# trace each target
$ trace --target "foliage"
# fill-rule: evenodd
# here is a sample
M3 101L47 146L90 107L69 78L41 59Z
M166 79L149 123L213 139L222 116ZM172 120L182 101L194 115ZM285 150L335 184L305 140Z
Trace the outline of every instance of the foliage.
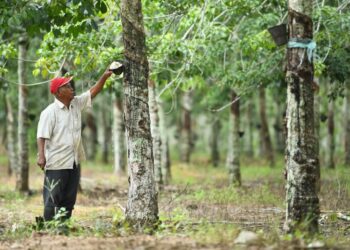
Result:
M2 76L8 73L8 71L6 63L8 58L12 58L16 56L17 52L17 51L15 48L13 43L0 43L0 76ZM0 85L0 89L5 88L6 86L6 82L4 82L1 78ZM3 84L4 86L2 86Z
M201 98L204 108L220 107L229 101L229 97L221 98L221 93L225 93L227 88L234 88L240 96L245 96L254 91L259 84L266 85L281 81L284 77L283 63L284 49L276 48L266 29L281 22L286 11L285 1L267 1L263 2L252 0L250 1L197 1L193 2L183 1L160 2L154 1L143 1L143 11L147 35L147 44L152 77L163 90L159 93L168 101L178 89L195 89L205 96ZM33 21L27 20L26 24L44 23L51 25L46 30L38 54L38 58L32 75L46 79L58 73L62 65L68 66L69 74L82 77L84 82L90 83L89 79L98 77L95 72L100 72L113 60L122 58L122 48L119 42L121 31L119 8L115 2L109 1L85 0L87 1L37 1L25 6L30 14L36 7L46 15L40 15L50 22L41 20ZM337 53L328 53L327 47L329 43L336 48L341 48L346 39L342 37L330 43L329 39L348 27L348 15L339 12L336 6L326 5L316 8L315 18L319 27L315 36L320 49L318 55L320 59L329 57L327 61L316 59L316 75L328 73L339 76L345 69L336 68L338 72L330 73L335 70L330 66L324 67L333 59L338 60ZM16 11L18 7L23 7L24 2L17 0L17 6L4 10L4 14ZM216 89L208 82L215 82ZM343 24L340 29L338 23Z
M107 11L107 10L99 16L100 20L96 25L96 29L90 30L87 32L83 32L79 28L80 32L72 36L71 27L72 23L64 24L56 28L59 30L60 36L56 37L54 29L52 30L44 36L44 38L38 53L40 57L36 64L36 68L34 74L42 73L47 78L47 72L55 73L56 69L68 65L70 75L85 74L88 72L95 71L98 67L100 71L101 68L105 69L107 64L111 62L111 57L115 60L120 58L121 50L121 46L116 46L115 41L120 34L121 30L121 24L114 19L114 13L119 10L116 7ZM105 34L102 36L99 34Z
M328 74L333 81L338 81L342 83L349 79L350 75L350 47L346 48L340 48L335 50L332 54L328 56L326 60L327 70Z
M31 36L35 36L39 33L47 31L53 30L56 35L60 35L59 27L65 24L69 25L68 30L71 35L75 36L84 30L90 31L93 29L97 29L97 25L93 17L98 13L105 13L107 10L107 6L104 0L65 1L61 0L46 1L42 0L31 1L17 0L13 1L5 0L0 3L1 16L0 23L0 36L9 37L13 32L17 33L19 32L23 33L25 32Z
M316 40L318 46L317 51L315 75L318 76L329 76L336 86L332 88L336 91L331 93L334 99L342 90L342 85L350 75L350 68L349 64L350 60L349 51L349 41L345 36L341 35L350 31L350 14L348 10L343 11L343 3L339 2L338 4L333 3L329 3L329 5L317 6L314 16L317 21L316 26L315 40Z
M246 190L242 192L242 191L234 187L230 187L217 189L207 190L200 190L192 194L193 199L199 202L203 202L204 201L212 203L216 203L247 204L254 204L256 201L256 204L282 206L283 201L279 199L275 196L269 192L269 188L266 185L261 187L253 188L248 191Z

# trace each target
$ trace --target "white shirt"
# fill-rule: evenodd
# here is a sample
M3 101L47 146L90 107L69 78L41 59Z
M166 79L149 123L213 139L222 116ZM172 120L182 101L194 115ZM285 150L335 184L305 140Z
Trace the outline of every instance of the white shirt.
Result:
M79 96L75 96L73 100L71 101L69 109L61 102L57 99L44 110L41 113L37 131L37 138L45 138L45 150L46 164L45 169L53 170L66 169L72 169L75 161L76 165L86 158L82 144L81 131L81 112L87 107L91 107L91 95L89 90Z

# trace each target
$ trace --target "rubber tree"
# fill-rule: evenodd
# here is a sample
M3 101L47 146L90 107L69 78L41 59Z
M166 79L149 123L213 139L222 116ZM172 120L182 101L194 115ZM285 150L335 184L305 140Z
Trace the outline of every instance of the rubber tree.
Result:
M148 101L148 86L149 66L146 53L145 34L144 29L141 0L121 0L121 16L123 32L123 38L125 62L125 67L123 83L125 100L124 105L124 114L127 138L129 183L128 198L125 214L126 216L126 221L136 229L141 229L148 226L152 226L158 222L158 194L156 190L154 175L154 169L152 145L152 139L150 127L150 121Z
M22 192L29 192L29 169L28 136L27 132L29 127L28 120L28 87L24 84L27 84L26 75L26 59L28 44L28 38L26 34L22 34L19 38L18 43L19 52L18 67L18 80L19 84L18 105L18 167L16 170L16 190Z
M241 186L240 162L240 138L239 133L240 121L239 100L235 91L231 90L231 97L233 102L230 109L229 134L228 139L229 137L228 148L227 163L227 167L229 171L229 183L235 186Z
M254 151L253 142L254 136L253 138L254 124L254 108L253 101L251 99L247 100L246 117L246 135L247 133L246 140L246 155L249 157L254 157Z
M103 163L107 164L108 163L108 159L110 148L109 149L110 143L110 127L109 114L104 105L100 105L101 111L100 109L99 116L99 120L100 124L98 128L99 136L102 152L102 159Z
M266 97L265 90L262 86L259 89L259 109L261 126L260 127L260 135L262 151L262 156L266 158L268 161L270 166L273 167L275 163L274 157L274 153L271 140L267 118L266 111Z
M17 168L18 168L17 163L17 151L14 149L16 148L15 141L15 125L13 109L9 94L5 96L6 114L6 146L8 155L9 163L9 175L16 172Z
M169 183L171 179L171 162L170 158L169 141L167 131L167 126L165 116L166 118L164 111L162 107L162 102L160 102L159 105L159 114L160 122L159 120L160 127L161 133L160 131L162 144L161 154L162 152L161 159L162 177L165 185L169 184Z
M288 232L294 232L298 229L308 232L313 233L318 231L318 219L320 211L317 193L317 167L319 159L314 146L315 141L314 128L314 91L312 85L314 75L312 58L309 60L306 49L297 47L287 49L287 70L286 74L287 88L287 139L286 162L287 179L286 192L286 217L284 226L284 230ZM313 23L311 18L312 10L312 1L298 0L289 0L288 5L288 39L297 39L302 42L309 42L313 37Z
M320 106L321 100L318 82L314 81L314 107L314 112L315 132L315 142L314 146L316 155L319 160L320 154ZM317 168L317 181L316 185L317 187L317 191L320 192L320 178L321 176L320 161L318 161Z
M113 132L114 154L114 173L118 176L123 175L125 172L126 159L125 132L125 128L123 118L123 104L121 92L120 94L119 91L117 95L116 93L113 99Z
M152 137L154 164L155 179L157 186L157 190L161 190L163 183L164 185L162 174L162 143L160 131L160 124L158 103L156 99L156 90L155 86L154 81L150 80L148 81L149 99L150 121Z
M345 101L344 108L345 112L344 117L344 134L345 132L344 141L344 152L345 156L344 163L345 166L350 166L350 81L348 80L345 84L346 87L345 92Z
M84 142L86 150L86 155L88 160L90 161L94 161L96 156L97 150L97 130L96 119L92 111L93 110L88 109L86 112L85 119L85 124L83 132L84 138Z
M220 161L219 142L219 137L221 128L221 124L220 120L218 116L214 117L213 116L213 120L210 125L211 132L209 140L210 147L211 161L211 162L215 168L216 167L218 166Z
M13 107L10 94L6 87L3 92L1 89L0 89L0 93L4 92L0 95L3 96L4 103L6 115L6 120L5 137L6 147L8 158L8 175L10 176L16 171L17 167L18 158L17 157L15 129L15 120ZM4 81L0 80L0 88L2 88L3 88ZM0 75L3 79L3 74Z
M335 109L334 102L336 102L332 99L330 99L328 103L328 113L327 118L328 116L327 123L327 143L326 158L325 167L332 169L336 168L335 167L334 155L335 149L335 136L334 132L335 128L334 119L334 107Z
M283 131L283 123L285 111L285 106L282 102L281 104L280 97L279 99L277 95L276 98L276 103L275 108L276 106L275 115L275 120L273 125L274 131L275 142L276 152L280 154L284 154L285 146L285 139Z
M180 152L181 160L182 162L189 163L193 144L192 139L191 117L193 102L193 90L188 90L183 93L182 100L182 107L181 128L180 148Z

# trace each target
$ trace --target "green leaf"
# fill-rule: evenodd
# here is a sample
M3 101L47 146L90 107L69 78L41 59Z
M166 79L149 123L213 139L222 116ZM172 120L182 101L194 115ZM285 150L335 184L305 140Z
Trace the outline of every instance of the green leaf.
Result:
M47 78L49 74L49 72L45 69L44 68L41 72L41 74L43 78Z
M40 69L36 69L32 71L33 76L38 76L40 73Z
M76 65L80 65L81 63L81 58L79 55L75 57L77 58L74 59L74 64Z
M61 30L57 28L53 28L52 31L55 37L59 37L61 34Z
M101 1L100 5L100 9L101 13L106 13L107 11L107 6L104 1Z
M20 26L20 21L17 15L13 15L15 16L10 17L8 21L8 25L11 27L16 27Z

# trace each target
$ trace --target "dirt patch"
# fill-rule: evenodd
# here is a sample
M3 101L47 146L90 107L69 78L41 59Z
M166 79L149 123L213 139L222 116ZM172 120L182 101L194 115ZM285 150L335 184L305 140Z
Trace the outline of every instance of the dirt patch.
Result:
M202 246L194 241L186 237L157 237L146 235L140 235L125 237L107 237L103 238L89 237L75 237L57 236L41 235L35 234L29 239L8 243L8 242L0 246L0 249L28 249L45 250L76 249L82 249L86 250L93 249L104 249L102 250L111 249L156 249L154 250L177 249L223 249L222 246Z
M78 200L77 204L81 205L96 206L106 205L119 203L127 199L128 190L124 187L119 186L114 184L114 185L109 183L103 184L98 182L97 183L95 179L87 178L86 177L81 179L82 192L80 192L78 196Z

